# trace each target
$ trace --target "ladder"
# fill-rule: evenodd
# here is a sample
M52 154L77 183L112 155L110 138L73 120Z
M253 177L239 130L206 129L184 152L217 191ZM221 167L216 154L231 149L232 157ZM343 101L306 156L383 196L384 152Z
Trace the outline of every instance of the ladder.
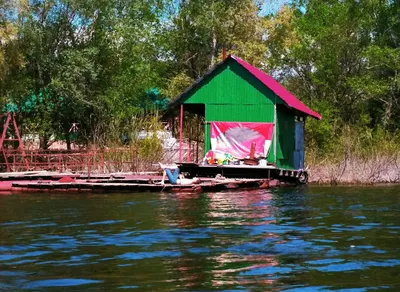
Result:
M12 112L8 112L8 113L4 115L0 115L0 119L6 117L6 120L3 126L3 130L0 139L0 150L2 153L8 172L15 171L15 168L19 164L16 164L16 158L23 158L23 164L28 171L29 169L29 162L26 155L22 141L14 115ZM17 140L18 144L17 152L15 152L10 155L9 151L8 146L5 142L12 142ZM7 132L9 128L10 122L14 129L14 133L17 138L7 138ZM13 159L10 162L10 156ZM11 169L12 164L14 167Z

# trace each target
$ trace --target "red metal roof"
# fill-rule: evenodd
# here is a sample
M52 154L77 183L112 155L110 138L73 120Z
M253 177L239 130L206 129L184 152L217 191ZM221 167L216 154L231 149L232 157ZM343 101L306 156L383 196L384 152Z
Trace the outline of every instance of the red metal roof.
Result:
M322 119L322 116L318 113L312 110L299 100L286 89L279 83L270 76L264 72L251 65L238 57L231 55L229 56L236 61L266 86L271 90L279 97L290 107L313 117L317 119Z

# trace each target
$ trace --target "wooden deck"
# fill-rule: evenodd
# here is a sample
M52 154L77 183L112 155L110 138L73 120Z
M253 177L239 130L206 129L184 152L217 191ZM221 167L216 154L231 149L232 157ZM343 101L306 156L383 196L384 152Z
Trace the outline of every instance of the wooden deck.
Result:
M290 183L303 183L298 179L307 172L303 170L294 170L280 169L270 165L265 166L253 165L200 165L193 163L182 163L178 164L180 171L190 177L215 177L218 175L228 178L255 179L278 179L278 180Z
M280 182L293 184L297 183L302 173L301 171L287 170L276 169L270 166L228 165L216 166L208 165L202 166L195 164L179 164L180 171L188 177L198 177L202 180L200 184L182 185L174 185L168 183L164 185L160 184L162 178L160 173L150 173L146 174L126 173L93 174L89 176L87 174L67 173L50 172L42 171L36 172L0 173L0 194L7 194L17 192L131 192L210 192L231 189L256 188L265 188L277 186Z
M64 183L58 182L16 182L12 183L12 192L19 192L31 191L38 192L98 192L196 192L219 191L228 189L251 188L259 188L267 185L264 180L254 179L225 179L223 180L207 180L203 181L199 184L183 185L178 185L166 184L162 185L157 181L151 180L153 181L143 180L138 182L118 180L114 181L80 181Z

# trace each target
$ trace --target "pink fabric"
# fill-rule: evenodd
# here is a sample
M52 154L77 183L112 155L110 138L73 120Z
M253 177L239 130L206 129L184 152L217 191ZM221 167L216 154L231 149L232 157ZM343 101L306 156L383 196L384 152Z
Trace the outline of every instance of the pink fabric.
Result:
M235 60L253 75L265 85L270 89L279 97L290 107L313 117L317 119L322 119L322 116L318 113L313 111L304 104L294 96L279 83L270 76L253 66L238 57L230 55Z
M270 123L235 122L211 122L211 142L212 150L214 150L230 154L234 157L242 159L248 157L253 143L255 145L255 155L263 157L268 153L271 143L274 124Z

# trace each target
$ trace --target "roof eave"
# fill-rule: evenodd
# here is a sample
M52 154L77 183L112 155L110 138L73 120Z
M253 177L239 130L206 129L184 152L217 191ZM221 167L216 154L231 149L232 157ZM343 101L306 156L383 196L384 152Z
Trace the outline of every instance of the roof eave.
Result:
M288 105L288 107L296 111L297 112L302 113L303 116L309 116L317 120L321 120L322 118L322 116L318 113L311 110L308 112L301 111Z
M281 105L292 111L296 113L297 116L306 117L311 117L317 120L321 120L322 118L323 117L319 114L311 110L308 112L302 111L289 105L285 102L285 103Z
M182 103L180 101L185 98L188 93L193 89L197 87L200 83L210 75L217 69L225 63L228 59L232 58L231 55L227 55L229 56L224 60L221 61L215 65L210 69L201 77L196 80L192 85L188 87L178 96L173 99L168 106L168 107L172 108Z

